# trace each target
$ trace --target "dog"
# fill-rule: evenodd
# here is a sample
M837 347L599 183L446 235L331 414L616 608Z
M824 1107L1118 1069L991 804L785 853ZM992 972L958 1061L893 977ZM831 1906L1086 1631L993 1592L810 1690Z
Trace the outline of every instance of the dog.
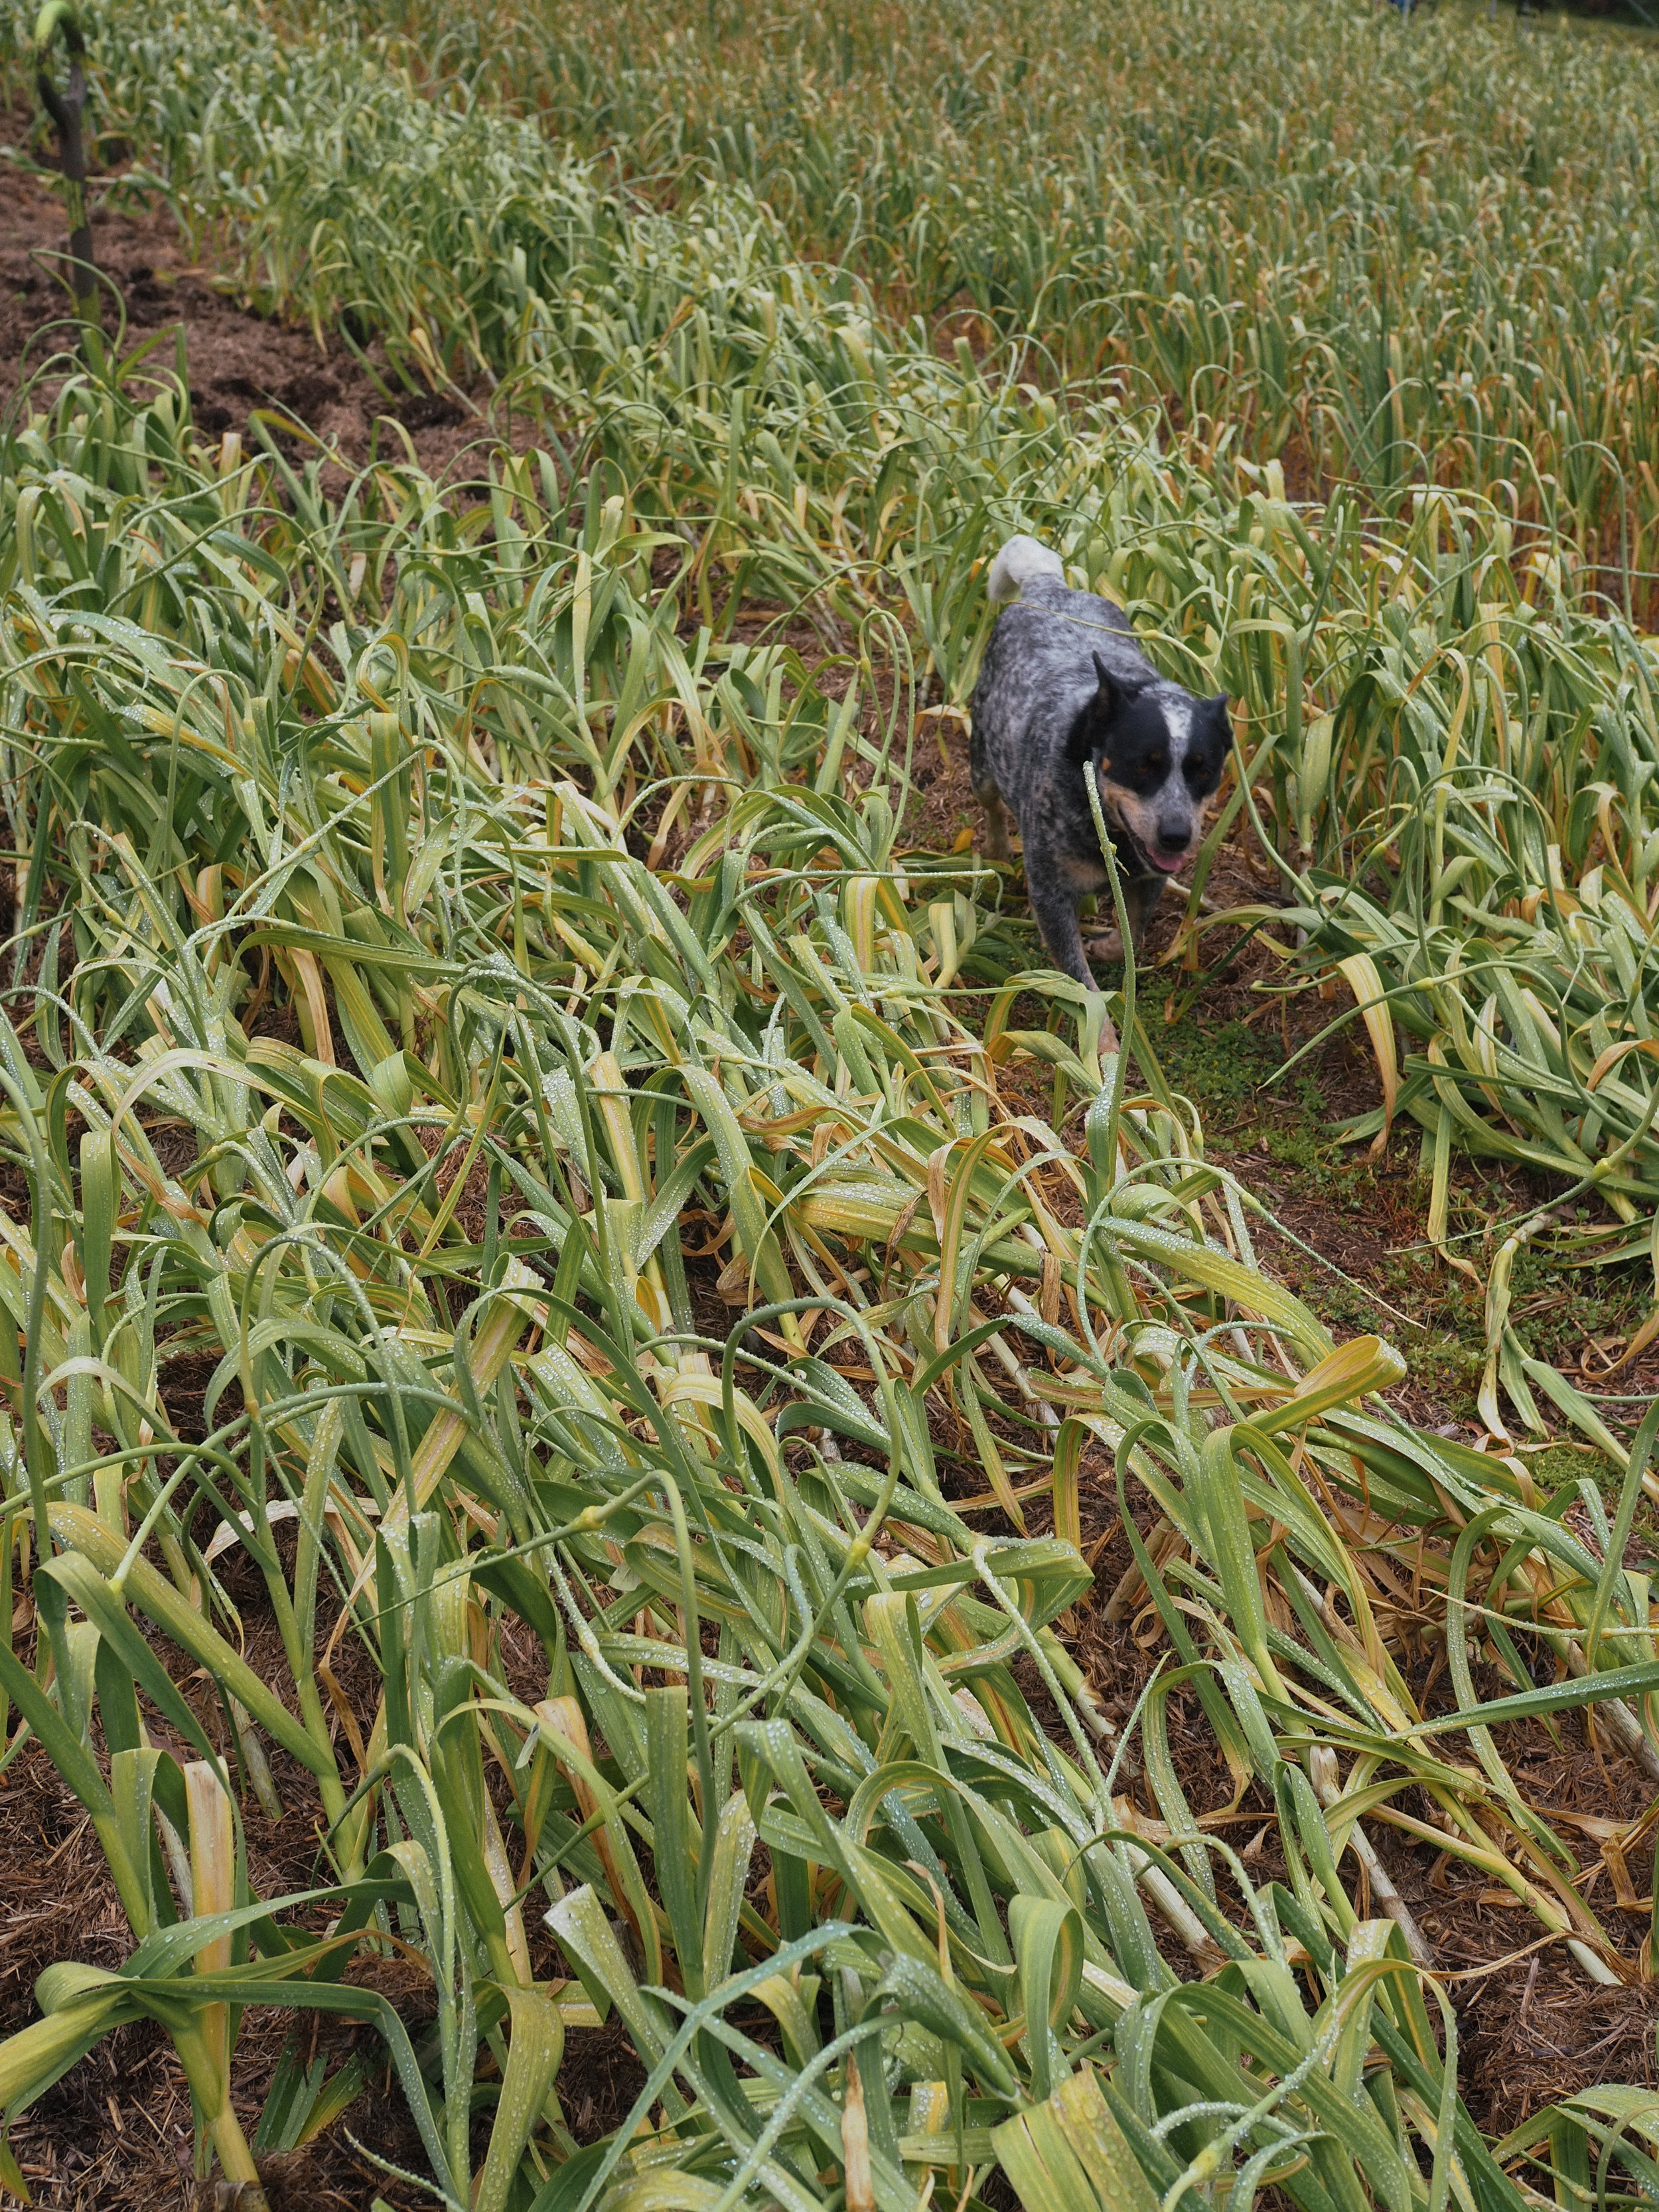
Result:
M1218 786L1231 740L1226 695L1200 699L1158 674L1140 651L1125 614L1105 599L1067 588L1059 556L1030 537L1014 535L997 553L988 580L988 597L1001 607L971 702L970 779L988 821L988 858L1008 861L1007 810L1018 824L1030 906L1056 967L1094 990L1078 917L1082 899L1110 889L1085 778L1097 775L1103 815L1114 846L1133 944L1139 948L1158 898L1200 841L1206 805Z

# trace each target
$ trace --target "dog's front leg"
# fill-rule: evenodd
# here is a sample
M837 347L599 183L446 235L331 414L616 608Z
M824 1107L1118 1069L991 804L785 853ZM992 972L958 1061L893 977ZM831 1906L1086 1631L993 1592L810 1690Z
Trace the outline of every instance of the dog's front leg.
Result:
M987 815L987 857L994 862L1006 864L1011 858L1006 806L992 767L986 732L986 717L981 711L975 711L969 744L969 777L973 794Z
M1085 887L1073 882L1066 871L1039 847L1035 854L1029 837L1026 842L1027 887L1031 909L1055 966L1091 990L1097 988L1084 950L1079 919L1079 905Z
M1128 878L1122 884L1125 909L1129 921L1131 941L1138 954L1143 947L1150 919L1165 888L1163 878ZM1115 926L1104 933L1087 940L1088 956L1109 964L1119 964L1125 957L1120 932ZM1112 909L1109 900L1103 902L1108 912Z
M1164 892L1167 879L1161 877L1132 878L1123 883L1124 902L1130 927L1133 943L1138 951L1142 946L1152 916Z

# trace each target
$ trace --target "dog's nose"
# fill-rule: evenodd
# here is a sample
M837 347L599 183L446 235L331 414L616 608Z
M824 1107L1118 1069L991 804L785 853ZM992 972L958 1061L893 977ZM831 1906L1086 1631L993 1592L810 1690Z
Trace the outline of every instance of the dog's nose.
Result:
M1183 826L1160 823L1158 832L1159 849L1168 854L1177 854L1186 851L1189 841L1188 830Z

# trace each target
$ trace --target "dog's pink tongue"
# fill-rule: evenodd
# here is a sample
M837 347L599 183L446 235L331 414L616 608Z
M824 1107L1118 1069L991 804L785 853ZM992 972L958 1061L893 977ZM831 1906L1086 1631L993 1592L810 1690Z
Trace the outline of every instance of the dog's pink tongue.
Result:
M1177 856L1171 858L1154 854L1151 856L1156 867L1165 873L1176 873L1184 864L1187 855L1183 853Z

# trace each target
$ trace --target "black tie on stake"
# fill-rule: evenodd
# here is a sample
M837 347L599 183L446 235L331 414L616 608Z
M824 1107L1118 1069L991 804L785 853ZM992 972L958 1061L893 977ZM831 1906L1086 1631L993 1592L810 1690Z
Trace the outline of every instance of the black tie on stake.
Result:
M85 189L87 169L82 121L86 98L85 42L71 0L47 0L36 20L34 40L38 88L42 101L58 131L70 233L70 255L77 311L87 323L97 323L96 276ZM60 94L47 69L53 42L61 34L70 63L66 89Z

